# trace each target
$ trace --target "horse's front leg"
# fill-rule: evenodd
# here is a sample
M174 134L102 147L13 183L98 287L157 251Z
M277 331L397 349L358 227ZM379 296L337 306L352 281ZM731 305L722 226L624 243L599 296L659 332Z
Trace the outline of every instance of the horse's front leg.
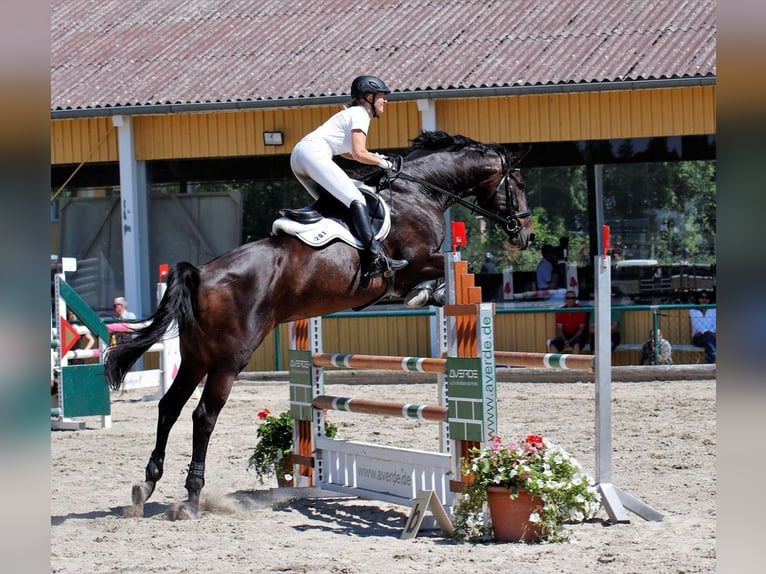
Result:
M179 510L178 518L185 519L194 519L198 515L200 503L200 495L205 483L205 462L208 445L219 415L227 400L237 373L221 371L217 371L208 374L208 378L199 404L192 414L193 426L193 441L192 456L187 475L185 486L187 490L188 497Z
M419 283L406 294L404 298L404 305L410 308L419 308L428 305L443 306L446 300L444 270L444 254L440 252L430 254L429 258L420 269L424 276L436 277L437 278L428 279Z
M145 470L145 482L134 484L132 488L132 501L133 505L132 514L136 516L143 516L143 508L144 504L154 492L157 483L163 475L164 469L164 459L169 435L172 428L178 418L183 407L191 396L203 375L203 371L199 368L190 366L189 361L182 361L172 385L158 403L158 418L155 447Z

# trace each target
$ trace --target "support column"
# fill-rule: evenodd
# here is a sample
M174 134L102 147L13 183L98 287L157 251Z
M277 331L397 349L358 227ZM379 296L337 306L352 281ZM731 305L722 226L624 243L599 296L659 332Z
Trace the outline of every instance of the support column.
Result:
M148 316L151 311L151 277L149 271L148 208L148 186L145 162L136 160L134 148L134 136L131 116L116 115L111 119L118 130L119 165L120 177L120 205L124 285L124 294L129 303L129 309L139 317Z
M434 131L438 129L437 122L435 104L431 99L417 99L417 107L421 117L421 129L424 131ZM445 252L449 251L452 241L451 223L452 219L451 214L451 209L448 209L444 214L446 229L445 239L441 247L441 251Z

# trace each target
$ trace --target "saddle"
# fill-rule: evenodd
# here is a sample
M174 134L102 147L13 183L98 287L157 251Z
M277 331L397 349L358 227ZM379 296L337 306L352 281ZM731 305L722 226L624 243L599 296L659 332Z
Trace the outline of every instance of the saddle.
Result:
M362 243L354 234L348 220L348 208L329 194L325 194L319 199L304 208L284 208L279 210L281 217L273 222L272 233L294 236L311 247L322 247L334 240L340 240L357 249L363 249ZM358 186L363 195L372 218L372 226L376 239L383 241L391 229L390 207L384 200L370 189Z

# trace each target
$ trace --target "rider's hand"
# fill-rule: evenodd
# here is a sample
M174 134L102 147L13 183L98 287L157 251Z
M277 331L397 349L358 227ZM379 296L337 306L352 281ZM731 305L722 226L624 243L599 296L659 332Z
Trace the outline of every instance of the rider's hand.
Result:
M380 167L385 170L388 171L393 169L393 164L390 160L386 159L381 159L379 166Z

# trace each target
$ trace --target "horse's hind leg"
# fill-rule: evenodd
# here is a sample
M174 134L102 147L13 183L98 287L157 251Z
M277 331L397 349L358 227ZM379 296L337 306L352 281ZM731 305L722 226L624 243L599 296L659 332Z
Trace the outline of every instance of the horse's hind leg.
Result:
M208 373L208 377L199 404L192 414L193 424L193 440L192 457L185 484L188 494L188 499L180 510L179 518L196 518L199 510L200 494L205 482L204 476L206 455L209 441L216 424L218 417L228 398L237 373L226 369L218 369Z
M158 403L158 419L155 446L145 471L145 482L134 484L132 491L133 516L142 516L144 504L154 491L157 482L162 477L164 468L164 460L169 434L184 406L191 396L204 375L204 371L200 366L191 363L187 360L182 360L179 370L171 386Z

